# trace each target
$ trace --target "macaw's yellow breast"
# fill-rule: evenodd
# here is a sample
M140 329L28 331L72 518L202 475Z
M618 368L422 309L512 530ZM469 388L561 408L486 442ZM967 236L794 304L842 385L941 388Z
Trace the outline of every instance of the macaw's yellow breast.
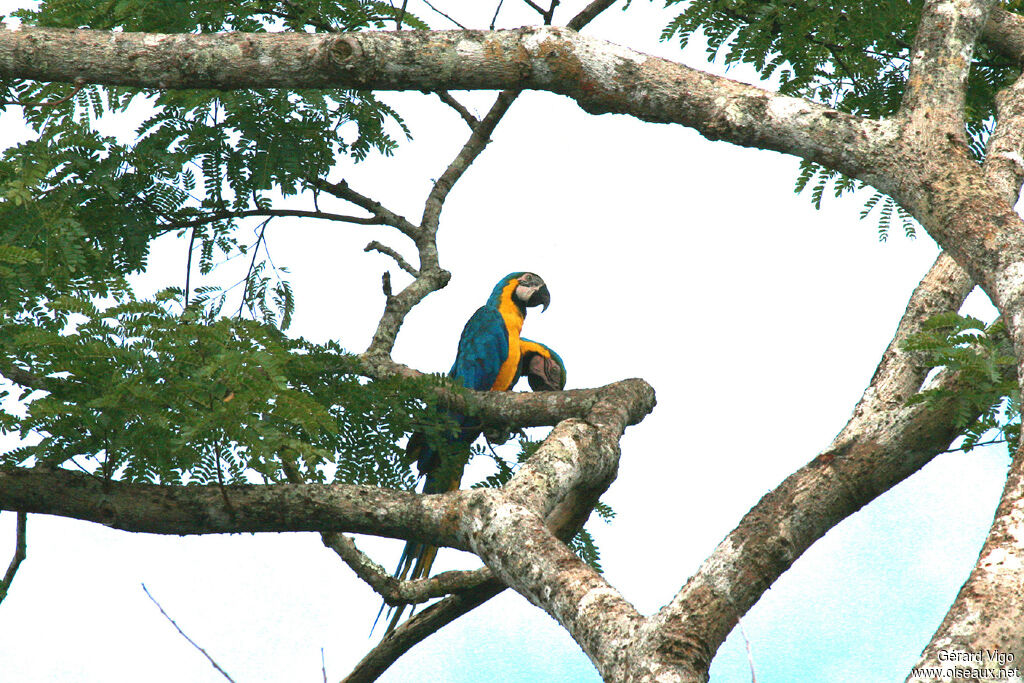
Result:
M508 390L517 373L519 365L521 352L520 345L520 335L524 320L524 314L512 299L515 290L519 283L518 279L512 279L502 291L499 303L499 309L508 334L508 348L505 361L501 365L497 376L491 387L491 391L503 391Z

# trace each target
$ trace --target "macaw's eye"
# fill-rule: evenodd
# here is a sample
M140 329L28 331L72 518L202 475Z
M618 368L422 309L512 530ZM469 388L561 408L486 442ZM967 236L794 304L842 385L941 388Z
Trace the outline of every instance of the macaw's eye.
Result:
M532 284L528 284L520 281L520 284L516 287L515 296L523 306L528 307L543 306L545 310L550 303L550 294L548 288L541 282Z

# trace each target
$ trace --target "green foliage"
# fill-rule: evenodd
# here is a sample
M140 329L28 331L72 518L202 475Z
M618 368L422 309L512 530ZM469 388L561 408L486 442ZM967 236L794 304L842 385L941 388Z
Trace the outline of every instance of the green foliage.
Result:
M23 436L22 446L0 457L6 465L40 462L79 466L109 478L171 483L277 480L286 461L307 478L410 488L414 483L399 443L413 429L445 422L435 410L434 381L367 381L355 358L333 343L321 345L283 336L297 306L284 268L273 265L260 224L253 243L232 214L270 209L274 198L308 191L340 163L355 164L374 152L391 155L397 144L390 131L409 134L400 116L369 92L341 90L154 91L5 80L0 85L4 100L40 104L20 109L32 135L0 154L0 361L0 368L23 370L43 380L50 391L26 394L0 415L0 430ZM225 31L355 31L393 26L398 12L390 3L364 0L48 0L16 13L25 24L174 33ZM188 272L206 275L222 261L245 254L250 265L240 288L197 285L167 289L153 301L136 301L125 278L146 268L153 239L163 234L187 232L198 264ZM406 12L404 25L422 29L422 21Z
M727 66L742 64L752 66L763 79L775 79L781 94L806 98L854 115L877 119L895 114L901 102L909 65L909 54L923 0L694 0L662 31L663 40L677 39L684 45L698 33L707 39L709 61L720 57ZM966 122L971 151L980 160L994 121L996 92L1012 84L1021 68L988 48L982 41L976 46L967 93ZM829 184L837 197L864 184L812 162L802 162L796 185L797 193L810 186L812 203L818 208ZM885 241L895 213L907 235L913 235L915 223L891 198L874 194L868 199L862 218L880 203L879 238ZM1003 7L1010 12L1021 12L1023 2L1012 0ZM683 0L668 0L670 6Z
M0 298L9 310L61 294L108 296L111 285L125 275L145 268L151 241L163 233L190 228L198 252L200 273L208 273L217 262L248 250L237 236L235 212L269 209L272 197L306 191L346 156L357 163L372 152L392 154L397 144L388 131L390 125L409 135L400 116L370 92L342 90L153 91L4 80L0 85L5 100L50 105L24 107L22 113L34 139L6 149L0 159L0 224L4 225L0 248ZM300 2L147 0L51 0L15 13L27 24L161 32L302 30L349 31L377 28L394 21L396 10L387 3L358 0ZM290 292L285 281L275 277L247 282L247 289L264 288L264 298L279 299L282 321L289 318ZM10 262L11 249L20 249L30 261ZM415 15L405 14L406 25L423 27Z
M932 404L952 402L956 425L963 437L961 450L968 451L985 443L1005 441L1011 453L1015 452L1020 438L1020 407L1017 399L1018 391L1014 370L1015 360L1001 321L987 326L979 320L954 313L943 313L927 321L922 332L909 338L904 344L904 350L920 353L930 367L945 367L960 374L957 390L934 387L923 391L911 398L911 403L927 403Z
M405 434L436 419L435 379L370 381L363 378L357 359L332 342L322 345L284 336L277 328L254 321L205 315L194 306L179 317L168 312L171 304L180 302L180 292L166 291L157 303L125 299L102 310L87 299L65 296L48 303L33 319L6 321L0 330L0 347L10 362L48 380L49 393L37 392L28 398L26 414L19 416L16 411L0 414L0 430L38 436L40 441L0 456L0 464L21 465L30 460L57 466L71 462L108 478L159 483L247 482L249 471L270 482L281 479L282 459L291 463L306 479L410 488L414 483L399 442Z
M496 488L502 486L510 480L520 465L528 460L540 447L541 442L533 441L524 436L519 439L520 449L514 461L508 461L494 450L476 449L473 455L485 455L492 458L497 470L480 482L474 484L471 488ZM596 571L603 572L600 562L600 551L595 542L592 535L586 528L581 528L567 545L571 550ZM602 521L609 523L616 515L613 509L605 503L598 501L593 510Z

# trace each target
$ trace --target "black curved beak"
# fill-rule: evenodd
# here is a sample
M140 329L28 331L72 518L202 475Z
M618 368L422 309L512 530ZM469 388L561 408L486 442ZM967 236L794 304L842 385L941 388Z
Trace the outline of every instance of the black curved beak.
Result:
M546 285L542 285L530 298L527 303L527 307L533 307L539 305L543 305L542 312L550 305L550 294Z

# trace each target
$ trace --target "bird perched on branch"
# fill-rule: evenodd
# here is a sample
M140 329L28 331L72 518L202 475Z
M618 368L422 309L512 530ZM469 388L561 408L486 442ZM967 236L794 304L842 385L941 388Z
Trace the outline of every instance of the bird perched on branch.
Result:
M531 307L542 306L545 310L550 303L550 293L542 278L529 271L508 274L497 283L486 303L471 316L462 331L455 360L448 376L470 389L480 391L508 391L520 376L522 355L520 334L527 311ZM478 420L459 414L452 414L458 429L439 448L429 443L422 433L412 434L406 452L416 460L419 473L425 477L423 494L442 493L458 489L470 444L479 436L481 429ZM438 548L411 541L406 546L394 576L401 580L422 578L428 576ZM387 632L393 630L401 618L404 608L400 606L390 621ZM538 353L531 347L530 353Z

